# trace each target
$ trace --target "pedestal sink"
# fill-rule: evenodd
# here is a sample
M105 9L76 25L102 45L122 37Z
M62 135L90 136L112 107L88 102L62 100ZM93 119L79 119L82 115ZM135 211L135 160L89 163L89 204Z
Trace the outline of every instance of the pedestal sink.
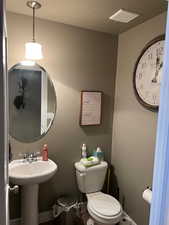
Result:
M40 158L36 159L38 161L28 162L22 159L20 160L13 160L9 165L9 178L11 183L21 185L21 213L22 217L23 225L38 225L38 196L39 184L44 182L48 180L55 174L57 170L57 166L52 160L44 161Z

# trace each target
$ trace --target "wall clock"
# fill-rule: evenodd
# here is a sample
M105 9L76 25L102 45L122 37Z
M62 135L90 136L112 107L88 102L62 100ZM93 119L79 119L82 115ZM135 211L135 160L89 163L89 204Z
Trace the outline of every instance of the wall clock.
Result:
M160 35L148 43L142 51L137 60L135 65L134 72L133 80L134 90L137 98L140 103L149 110L156 111L158 110L159 103L160 87L161 82L163 65L164 45L164 41L165 37L164 35Z

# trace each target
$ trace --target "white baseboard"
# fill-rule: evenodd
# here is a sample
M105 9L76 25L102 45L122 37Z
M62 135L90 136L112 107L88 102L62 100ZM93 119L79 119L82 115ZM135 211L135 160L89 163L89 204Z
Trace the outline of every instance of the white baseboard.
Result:
M43 223L53 220L53 216L52 211L44 211L46 212L41 212L39 215L39 222L42 223ZM21 218L18 218L10 220L10 225L21 225L22 223L22 222Z

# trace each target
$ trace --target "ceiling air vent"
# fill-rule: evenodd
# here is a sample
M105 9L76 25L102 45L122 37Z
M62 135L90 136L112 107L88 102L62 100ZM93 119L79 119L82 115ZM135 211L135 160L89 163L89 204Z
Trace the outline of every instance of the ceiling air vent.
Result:
M122 9L120 9L120 10L116 12L116 13L109 17L110 20L116 21L118 22L127 23L139 16L139 14L134 13L126 11Z

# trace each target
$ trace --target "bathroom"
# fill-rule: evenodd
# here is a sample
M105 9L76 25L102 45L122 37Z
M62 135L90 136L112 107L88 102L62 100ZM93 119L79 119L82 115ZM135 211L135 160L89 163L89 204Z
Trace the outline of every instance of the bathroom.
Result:
M110 0L106 3L102 1L79 1L75 0L68 2L64 0L38 0L42 7L36 10L35 25L35 40L42 45L43 58L36 61L45 71L51 81L51 87L54 94L53 100L53 120L49 129L44 135L24 141L10 133L9 139L11 148L12 160L20 158L26 153L43 152L43 146L47 144L49 157L57 166L57 171L49 180L39 185L39 199L38 203L40 222L43 225L59 224L58 218L53 219L51 215L52 207L60 196L67 195L82 201L76 178L76 172L74 164L81 160L81 146L86 143L88 154L92 154L98 146L103 150L105 160L113 170L114 178L111 177L109 185L114 188L112 181L116 178L119 194L119 201L125 213L129 216L127 221L121 221L121 225L149 225L150 205L142 198L142 194L145 189L152 186L158 112L145 107L139 102L134 90L133 79L135 66L139 56L147 44L161 35L165 34L167 15L167 1L141 1L140 3L129 0L125 1ZM26 4L27 0L6 0L7 11L6 16L8 49L7 58L8 70L25 59L25 43L32 41L32 10ZM100 124L88 126L80 124L79 119L81 113L82 91L90 91L102 94ZM9 191L10 225L21 225L21 197L22 187L19 185L19 191ZM113 21L108 18L120 9L124 9L131 12L139 14L138 17L127 23ZM23 131L28 128L25 125L28 121L22 121ZM11 120L8 127L10 131ZM14 184L10 183L12 189Z

